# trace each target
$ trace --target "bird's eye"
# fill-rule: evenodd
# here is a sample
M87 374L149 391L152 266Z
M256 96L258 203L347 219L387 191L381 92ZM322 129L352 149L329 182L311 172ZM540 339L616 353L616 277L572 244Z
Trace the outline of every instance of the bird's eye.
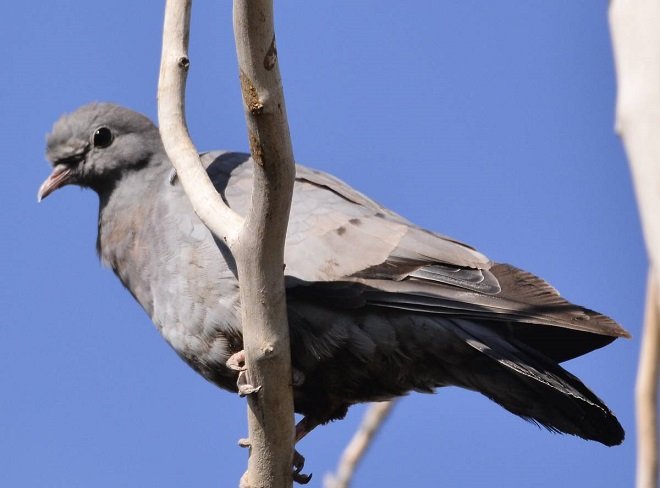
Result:
M113 139L113 135L109 128L105 127L100 127L95 130L92 138L94 147L104 148L108 146L112 143Z

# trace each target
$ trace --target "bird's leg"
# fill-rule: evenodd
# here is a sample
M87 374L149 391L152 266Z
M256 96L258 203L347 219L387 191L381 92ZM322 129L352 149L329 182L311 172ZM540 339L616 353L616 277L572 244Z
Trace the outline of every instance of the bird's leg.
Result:
M248 379L248 372L245 363L245 354L244 349L230 356L230 357L226 362L227 367L235 371L239 372L237 380L237 384L238 392L241 397L258 392L261 388L261 386L255 386L250 383Z
M297 443L301 440L315 428L319 425L319 422L313 420L308 417L303 417L297 424L295 430L295 443Z

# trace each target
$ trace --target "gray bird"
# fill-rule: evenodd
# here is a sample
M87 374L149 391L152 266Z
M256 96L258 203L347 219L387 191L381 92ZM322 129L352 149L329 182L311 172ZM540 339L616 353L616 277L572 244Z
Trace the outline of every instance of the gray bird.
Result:
M557 364L597 349L628 333L608 317L565 301L546 281L509 265L494 263L470 246L418 227L330 175L298 165L285 251L287 300L296 411L304 415L297 437L319 424L342 418L354 403L385 400L413 391L426 392L451 384L481 393L511 412L554 431L571 434L610 446L623 442L624 430L607 406L578 379ZM242 351L239 290L234 261L228 247L214 239L195 214L171 167L156 126L145 116L116 105L95 102L57 120L47 139L47 156L54 168L39 190L40 200L62 186L73 184L94 190L99 196L97 251L103 263L111 268L144 309L176 353L207 380L227 390L236 391L237 371L226 363ZM253 162L246 153L212 152L201 155L213 184L231 208L244 216L249 205Z

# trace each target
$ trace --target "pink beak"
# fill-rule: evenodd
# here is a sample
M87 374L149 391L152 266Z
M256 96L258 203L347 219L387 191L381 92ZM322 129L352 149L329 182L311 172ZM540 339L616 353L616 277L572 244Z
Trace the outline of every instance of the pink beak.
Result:
M39 203L40 202L54 191L61 187L71 183L72 168L64 165L57 165L53 170L49 177L43 182L38 191L37 198Z

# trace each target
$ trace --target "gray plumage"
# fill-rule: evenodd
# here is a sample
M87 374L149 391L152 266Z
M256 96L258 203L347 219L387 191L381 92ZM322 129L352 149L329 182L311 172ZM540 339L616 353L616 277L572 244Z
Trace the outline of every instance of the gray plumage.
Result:
M612 445L622 442L624 432L614 415L581 381L556 364L603 346L627 333L609 318L566 301L544 280L505 264L496 264L470 246L420 228L325 173L298 166L285 254L287 298L293 366L301 374L294 388L295 407L315 424L343 417L353 403L386 399L412 391L431 392L437 387L453 385L481 392L513 413L551 429ZM222 242L216 242L194 213L165 154L157 128L144 116L112 104L89 104L56 122L48 139L47 155L55 169L39 190L40 199L67 183L95 189L100 198L97 249L102 261L114 271L180 357L212 383L235 392L237 375L224 363L242 347L238 282L231 253ZM213 183L230 207L244 215L250 200L252 163L247 154L215 152L201 156Z

